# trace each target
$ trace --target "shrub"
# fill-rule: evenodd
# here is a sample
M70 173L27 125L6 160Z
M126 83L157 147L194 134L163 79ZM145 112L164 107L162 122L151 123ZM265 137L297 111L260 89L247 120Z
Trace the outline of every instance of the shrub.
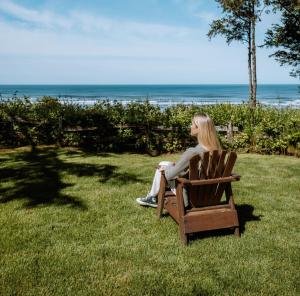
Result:
M0 141L1 145L14 147L29 144L33 146L44 144L57 144L71 146L77 146L100 151L147 151L151 153L164 152L176 152L195 144L195 140L190 137L188 131L192 117L198 113L205 113L211 116L216 125L226 126L230 122L239 128L239 132L235 134L232 142L228 141L226 135L219 134L220 141L225 149L239 149L269 154L271 153L284 154L288 153L299 154L300 146L300 109L284 108L275 108L259 105L254 109L245 104L237 105L221 104L201 106L180 104L161 110L157 106L151 105L148 101L141 103L134 102L124 105L116 101L112 103L105 101L101 101L91 106L84 106L70 102L61 102L57 99L50 97L45 97L34 103L27 98L15 98L0 101L0 118L1 124Z

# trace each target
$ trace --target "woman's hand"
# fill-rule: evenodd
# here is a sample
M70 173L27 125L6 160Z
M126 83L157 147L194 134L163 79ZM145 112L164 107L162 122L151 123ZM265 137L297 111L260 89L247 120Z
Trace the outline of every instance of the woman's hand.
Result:
M165 170L165 166L159 165L155 168L161 172Z
M164 165L159 165L155 168L157 169L161 172L165 170L166 166ZM174 162L169 165L175 166L175 162Z

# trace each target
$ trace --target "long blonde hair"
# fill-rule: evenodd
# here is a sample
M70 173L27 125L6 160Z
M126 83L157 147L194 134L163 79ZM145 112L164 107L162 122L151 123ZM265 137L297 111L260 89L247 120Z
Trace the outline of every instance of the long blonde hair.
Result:
M198 143L206 148L210 151L215 150L221 150L221 147L216 133L216 129L213 121L208 115L204 114L199 114L201 115L195 115L193 118L193 122L196 126L198 130L197 137Z

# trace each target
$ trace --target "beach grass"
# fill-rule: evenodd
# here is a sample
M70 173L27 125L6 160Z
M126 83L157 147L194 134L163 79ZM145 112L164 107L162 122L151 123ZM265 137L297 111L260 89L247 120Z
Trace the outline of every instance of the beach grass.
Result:
M233 188L241 225L242 236L239 240L228 230L205 233L194 237L188 247L181 245L176 224L168 215L158 220L154 209L142 207L135 203L135 198L146 193L152 180L154 167L161 160L177 160L180 154L164 155L154 158L146 155L124 154L90 153L73 149L57 149L53 147L43 147L32 153L26 148L2 151L0 155L0 295L194 295L299 295L300 239L299 231L300 159L281 156L266 156L250 154L239 154L235 172L242 175L241 181L234 183Z

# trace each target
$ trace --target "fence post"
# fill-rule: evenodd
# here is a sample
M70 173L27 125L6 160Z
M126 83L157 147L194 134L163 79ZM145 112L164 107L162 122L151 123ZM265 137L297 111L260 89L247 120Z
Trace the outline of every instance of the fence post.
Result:
M231 121L229 121L227 128L227 139L230 144L234 143L233 142L233 126Z

